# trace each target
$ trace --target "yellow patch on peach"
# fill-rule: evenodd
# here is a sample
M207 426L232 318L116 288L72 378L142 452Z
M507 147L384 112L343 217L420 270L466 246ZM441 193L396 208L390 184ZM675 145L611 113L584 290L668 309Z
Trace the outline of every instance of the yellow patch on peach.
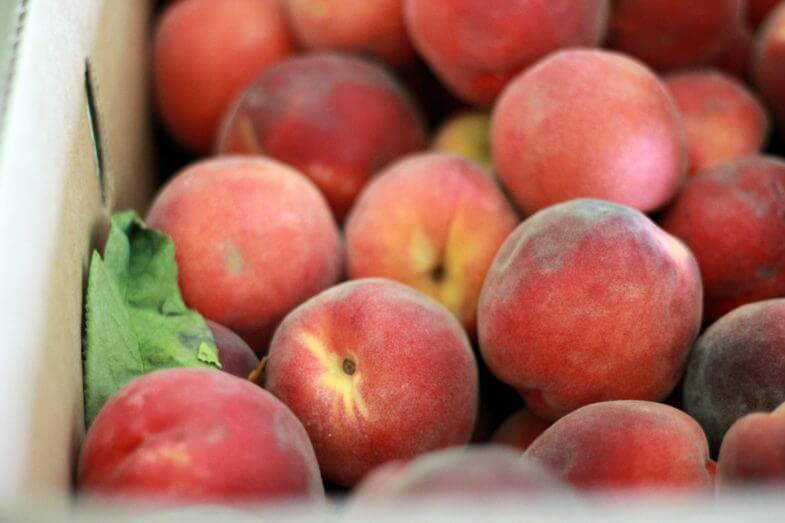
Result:
M344 371L344 358L328 350L324 343L316 336L308 332L304 332L299 336L299 340L320 363L324 369L319 378L321 384L334 393L335 406L336 411L342 403L344 415L354 419L358 413L365 419L369 419L369 411L359 388L362 381L362 374L357 367L351 375ZM356 358L353 363L356 365Z
M413 231L409 244L409 252L416 274L424 274L428 276L430 272L438 262L438 253L433 243L423 231L424 230L418 228Z
M187 451L186 442L178 442L176 443L158 445L150 449L144 451L143 455L143 459L148 461L155 462L160 460L164 460L182 465L187 465L192 461Z

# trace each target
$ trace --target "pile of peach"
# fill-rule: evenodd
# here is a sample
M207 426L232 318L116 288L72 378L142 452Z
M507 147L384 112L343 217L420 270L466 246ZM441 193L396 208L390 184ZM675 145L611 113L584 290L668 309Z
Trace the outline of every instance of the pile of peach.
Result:
M79 488L86 495L182 502L256 503L274 499L320 500L327 492L350 487L353 500L450 495L526 495L590 489L625 489L704 493L748 483L785 482L785 405L785 336L785 160L778 157L785 143L785 1L731 0L178 0L163 8L156 29L153 57L154 96L162 125L193 160L163 186L146 214L147 224L172 236L184 301L211 322L225 372L174 368L140 376L105 404L86 436L79 462ZM244 379L260 363L264 388Z

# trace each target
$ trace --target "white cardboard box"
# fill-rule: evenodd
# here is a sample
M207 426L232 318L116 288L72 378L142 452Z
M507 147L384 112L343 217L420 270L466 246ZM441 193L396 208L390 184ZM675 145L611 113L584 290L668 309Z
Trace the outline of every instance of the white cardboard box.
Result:
M82 300L89 253L100 244L111 209L144 205L152 189L148 95L148 48L151 8L149 0L2 0L2 13L11 14L11 34L0 57L12 58L13 74L0 85L8 103L0 121L0 237L4 246L0 270L0 324L3 342L0 367L0 478L0 501L17 500L21 495L65 497L70 489L78 446L83 435L81 380L81 350ZM96 123L106 189L103 197L92 135ZM92 111L88 109L88 74L94 101ZM18 31L18 43L11 54L8 45Z

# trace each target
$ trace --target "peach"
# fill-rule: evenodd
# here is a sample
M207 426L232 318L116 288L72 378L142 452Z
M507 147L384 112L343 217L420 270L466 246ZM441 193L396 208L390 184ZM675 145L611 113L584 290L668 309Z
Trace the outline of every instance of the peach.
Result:
M290 167L265 158L225 157L198 162L178 173L158 194L148 213L147 224L172 236L179 273L179 284L186 304L209 319L227 326L244 338L259 356L263 354L277 324L294 307L337 281L342 271L343 247L339 232L324 198L309 180Z
M769 414L760 412L746 415L732 425L723 439L719 454L717 483L719 488L755 483L782 484L785 480L785 406L781 405Z
M437 153L423 153L400 160L379 174L362 193L347 220L345 229L349 278L384 277L407 284L440 302L451 311L471 334L475 328L477 302L485 275L499 247L519 221L514 211L494 181L476 164L456 155Z
M754 82L762 95L770 106L780 126L785 127L785 3L781 3L768 17L756 37L755 47L753 57L752 74Z
M265 68L295 52L294 44L277 0L184 0L170 6L164 11L156 28L153 55L154 93L160 115L168 130L180 144L197 153L206 153L211 150L222 114L236 96Z
M697 422L681 411L667 405L646 401L624 400L598 403L583 407L560 419L535 440L525 453L525 457L539 461L565 481L581 489L650 489L700 491L712 488L714 464L710 461L706 437Z
M491 9L485 0L404 0L405 24L416 48L445 84L457 95L469 103L487 107L491 105L507 83L521 71L556 49L579 46L593 46L600 43L605 34L609 5L608 0L495 0Z
M699 264L705 292L705 312L707 321L713 321L739 305L785 295L785 166L785 162L777 158L757 156L739 159L701 172L691 178L675 201L661 219L662 227L685 242L693 252Z
M432 150L439 152L459 154L480 164L490 172L493 169L489 138L490 130L490 113L477 111L471 112L465 111L450 117L436 132L432 142Z
M546 208L524 221L504 242L486 278L478 307L479 342L483 359L495 376L518 390L535 416L553 420L591 402L620 399L662 400L677 384L700 326L702 295L698 266L686 246L662 230L640 212L624 206L600 200L580 199Z
M597 50L568 50L552 54L514 79L507 87L493 110L491 128L492 153L497 173L508 188L514 200L525 213L532 213L547 206L577 197L590 197L614 201L645 211L654 210L666 203L676 192L685 176L687 157L683 125L677 108L662 82L642 64L619 54Z
M609 26L608 46L637 58L657 70L670 70L708 64L718 57L730 43L736 27L740 22L742 14L742 0L620 0L616 0L614 4Z
M665 78L665 83L682 115L685 126L691 174L708 167L712 167L730 160L757 153L762 149L768 132L768 119L765 109L755 95L740 83L719 72L706 70L677 73Z
M102 408L86 435L79 460L78 485L82 495L120 500L141 499L158 503L218 503L241 504L285 499L316 500L323 498L323 489L313 448L300 421L276 398L256 385L225 373L211 370L177 368L158 371L141 376L116 393Z
M387 461L410 459L427 451L467 443L472 433L478 404L478 370L468 339L457 320L439 303L402 284L382 279L362 279L335 286L298 307L282 322L271 344L266 371L266 388L284 402L302 421L313 443L323 476L342 486L353 486L370 470Z
M552 423L537 417L526 408L522 408L515 412L506 420L502 424L494 433L491 439L493 443L501 444L511 446L525 451Z
M239 336L228 328L213 321L207 320L206 322L214 337L217 348L222 370L240 378L247 378L250 374L259 364L259 360L249 345Z
M338 219L343 217L364 185L372 175L400 156L424 148L426 144L426 135L419 112L397 80L380 67L364 60L336 54L324 53L301 56L284 61L269 69L252 84L224 117L217 147L218 153L265 154L296 167L308 176L324 194Z
M435 499L446 496L454 497L471 495L473 501L478 498L487 500L507 496L519 497L558 490L570 490L558 481L536 461L524 459L520 452L505 446L493 445L483 445L432 451L408 462L391 462L374 469L354 490L350 503L354 504L376 500L425 499Z
M415 55L404 26L402 0L344 0L337 4L330 0L283 0L283 4L293 32L301 45L307 49L318 50L327 49L373 56L394 66L405 66L413 60Z
M756 29L762 24L770 13L780 4L782 0L746 0L747 7L746 18L751 28Z
M759 411L771 411L785 401L785 299L776 299L744 305L725 315L707 329L699 339L691 354L683 386L684 409L702 425L713 449L718 449L723 437L733 423L744 415Z

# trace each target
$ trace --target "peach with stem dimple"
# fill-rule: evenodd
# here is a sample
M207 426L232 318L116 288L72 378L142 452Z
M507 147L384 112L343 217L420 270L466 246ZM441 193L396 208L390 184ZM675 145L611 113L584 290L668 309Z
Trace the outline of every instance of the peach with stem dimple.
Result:
M498 186L479 165L456 155L436 153L424 153L408 157L394 164L377 176L360 196L346 223L346 233L348 273L351 278L386 277L407 284L434 298L448 308L472 335L475 330L477 302L485 275L499 247L520 220Z
M363 279L348 282L329 289L300 306L283 321L272 342L267 365L265 387L285 403L302 421L313 443L322 473L328 480L350 487L376 466L391 460L409 459L430 450L468 443L474 425L478 401L478 370L467 337L460 325L444 307L407 286L384 279Z

